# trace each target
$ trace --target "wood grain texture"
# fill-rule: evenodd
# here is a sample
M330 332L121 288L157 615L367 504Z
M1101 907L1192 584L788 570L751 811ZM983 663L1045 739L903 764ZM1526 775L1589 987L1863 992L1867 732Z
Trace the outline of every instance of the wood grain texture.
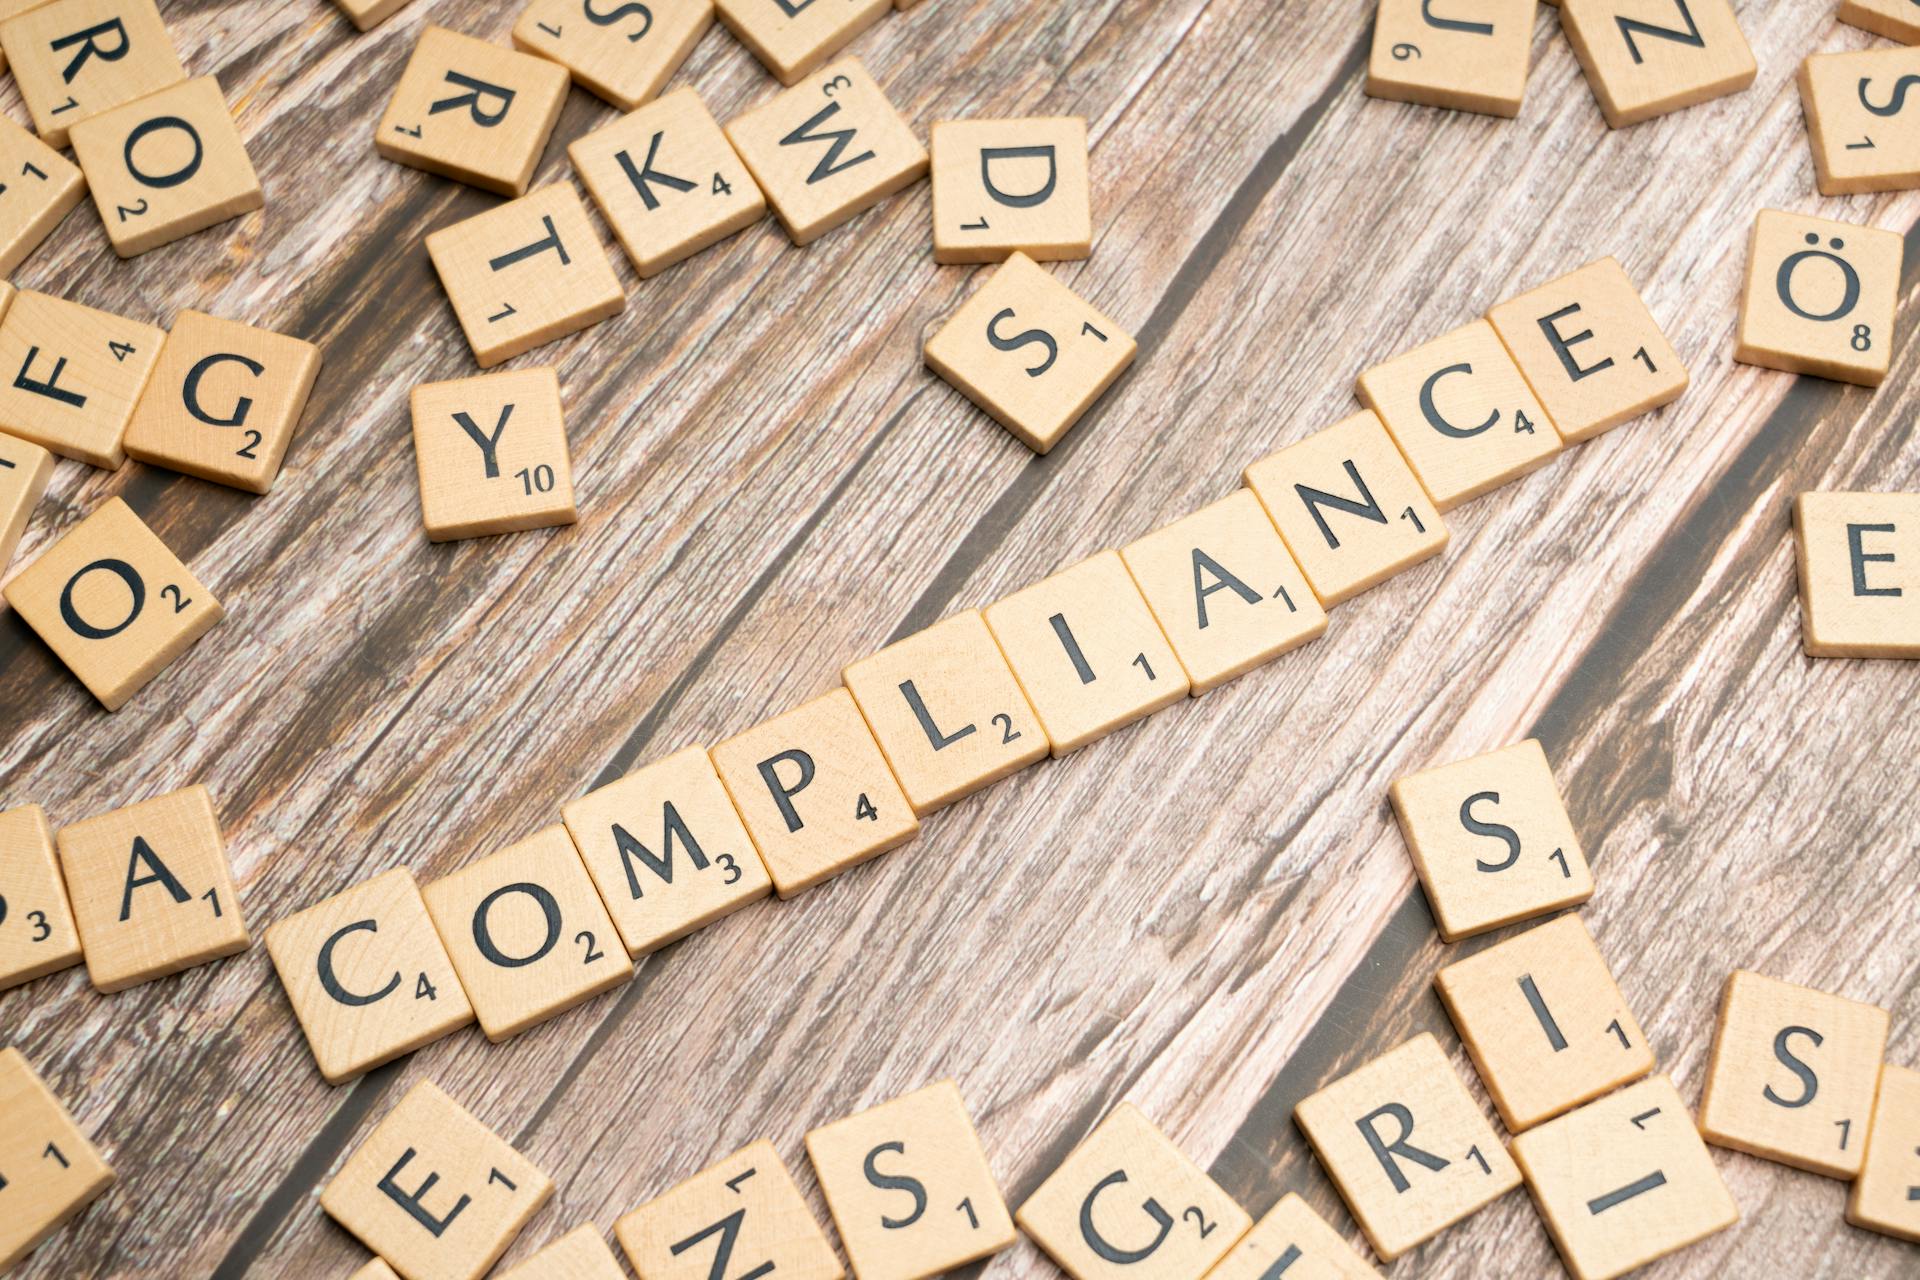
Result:
M1551 12L1539 18L1532 81L1518 121L1496 121L1363 97L1372 0L936 0L882 21L851 46L919 134L941 117L1085 114L1093 150L1095 252L1058 276L1141 339L1139 363L1051 454L1038 459L921 367L919 345L977 278L933 263L924 183L801 251L769 220L641 285L621 316L514 363L559 365L582 515L572 528L436 547L421 536L405 406L411 385L475 372L420 241L495 199L376 158L369 134L423 22L506 42L515 6L420 0L365 36L314 0L192 0L163 10L189 72L218 74L268 195L265 211L122 264L89 209L74 214L14 280L153 322L190 306L319 342L327 360L280 483L263 499L134 464L110 474L63 462L21 553L30 558L110 494L122 494L228 605L228 620L119 714L107 716L12 615L0 616L0 807L39 801L58 825L197 781L214 790L249 919L262 926L395 864L430 880L555 821L564 802L688 743L710 744L825 691L845 662L1226 495L1247 463L1350 412L1357 372L1603 252L1618 255L1695 374L1686 396L1453 513L1444 555L1335 610L1327 638L1057 762L1043 762L930 819L919 841L787 903L757 903L641 962L635 981L500 1047L470 1029L338 1090L321 1082L263 949L108 998L73 971L0 995L0 1021L120 1172L122 1182L24 1265L23 1276L346 1276L366 1255L317 1209L316 1190L413 1082L431 1078L554 1177L558 1193L506 1256L511 1264L581 1221L613 1218L755 1138L772 1138L826 1222L800 1150L806 1129L951 1074L1013 1205L1119 1100L1131 1098L1256 1217L1290 1188L1358 1239L1289 1116L1299 1097L1425 1028L1470 1072L1429 985L1435 969L1511 931L1446 948L1435 934L1385 797L1397 775L1537 735L1547 747L1598 880L1586 917L1666 1070L1696 1103L1721 983L1741 965L1892 1008L1891 1060L1920 1063L1912 858L1920 816L1920 664L1808 659L1800 648L1788 504L1804 488L1920 488L1914 402L1920 195L1818 200L1792 76L1806 52L1867 46L1822 4L1740 5L1761 69L1751 90L1620 132L1607 130ZM1877 394L1730 363L1747 231L1763 205L1828 213L1907 235L1901 345ZM1841 1184L1718 1152L1744 1221L1645 1275L1892 1276L1915 1266L1914 1247L1845 1226ZM1396 1265L1409 1276L1560 1275L1535 1211L1515 1192ZM777 91L751 55L716 29L681 72L724 121ZM573 91L535 181L566 178L565 145L612 114ZM1054 1274L1025 1241L986 1266L997 1277Z

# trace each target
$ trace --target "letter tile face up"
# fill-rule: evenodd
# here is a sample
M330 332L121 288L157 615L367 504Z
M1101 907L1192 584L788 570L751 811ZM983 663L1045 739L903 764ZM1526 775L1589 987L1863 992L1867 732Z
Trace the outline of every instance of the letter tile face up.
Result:
M13 1266L107 1189L116 1176L16 1048L0 1049L0 1175L0 1272Z
M545 1174L431 1082L421 1080L370 1133L321 1193L320 1205L329 1216L392 1266L404 1280L479 1280L552 1194L553 1184Z
M60 828L56 840L90 976L97 990L108 994L246 950L250 940L207 789L196 785Z
M1488 1204L1520 1183L1519 1171L1433 1036L1423 1033L1301 1101L1294 1112L1297 1121L1381 1260L1389 1262Z
M535 0L523 10L511 33L515 47L563 65L578 84L628 113L655 97L713 23L713 0Z
M716 771L747 828L781 898L786 898L914 838L920 825L850 694L842 687L715 746L710 753Z
M717 0L719 18L783 85L791 86L819 67L887 13L889 0Z
M1753 82L1758 68L1729 0L1563 0L1561 22L1609 126L1617 129L1742 90Z
M1017 1235L956 1083L948 1079L809 1132L804 1141L857 1280L928 1280L1012 1245Z
M1230 1250L1251 1225L1251 1218L1135 1107L1122 1101L1020 1207L1015 1217L1021 1229L1075 1280L1199 1280Z
M1441 936L1449 942L1586 901L1594 891L1591 872L1539 742L1531 739L1487 754L1431 768L1395 781L1390 789L1393 806Z
M410 400L423 525L434 542L570 524L577 519L568 446L556 373L544 367L416 386Z
M1207 1280L1377 1280L1381 1273L1355 1252L1342 1235L1336 1231L1296 1193L1287 1193L1207 1276Z
M1565 441L1581 442L1676 399L1688 387L1688 374L1618 261L1608 256L1492 308L1487 317Z
M1036 261L1084 259L1091 253L1092 231L1088 140L1084 117L941 121L931 128L933 236L935 262L953 264L1001 262L1017 251Z
M917 816L924 816L1047 756L1050 742L979 611L969 609L848 666L842 675Z
M1861 1171L1889 1027L1889 1015L1884 1009L1741 970L1733 972L1727 984L1701 1104L1699 1129L1708 1141L1815 1173L1850 1180Z
M432 25L425 27L374 135L376 150L387 159L498 194L516 196L525 193L563 104L570 79L564 66Z
M427 249L479 366L489 369L512 357L591 326L623 310L626 301L615 271L576 191L564 180L426 236Z
M629 954L636 958L693 932L771 892L771 879L704 749L689 746L564 806L564 822Z
M1138 349L1132 336L1023 254L1015 253L969 298L924 346L927 365L1037 453L1046 454L1131 364Z
M72 126L115 107L156 92L187 79L154 0L55 0L0 23L0 42L40 139L56 149L67 147Z
M1920 11L1908 0L1841 0L1837 16L1839 20L1906 44L1920 44Z
M1433 0L1380 0L1365 92L1373 97L1510 117L1518 116L1527 83L1536 7L1536 0L1493 0L1444 13L1436 11Z
M339 1085L473 1022L474 1014L409 870L396 867L269 927L264 935L267 948L324 1079Z
M26 527L29 516L44 494L54 468L52 454L37 445L0 433L0 577L4 573Z
M32 291L21 291L0 318L0 430L41 445L58 454L111 470L124 463L123 438L135 407L157 361L166 334L158 328Z
M1515 1137L1512 1152L1566 1265L1578 1280L1611 1280L1735 1224L1737 1208L1670 1078L1659 1074Z
M759 1140L618 1219L615 1235L640 1280L707 1280L711 1277L774 1276L790 1280L843 1280L843 1268L772 1144Z
M1920 658L1920 494L1809 492L1798 495L1793 508L1805 651L1815 657Z
M1863 1165L1852 1189L1846 1212L1847 1221L1857 1226L1920 1244L1920 1072L1889 1064L1883 1067L1872 1127L1868 1137Z
M0 186L0 278L11 274L80 201L86 191L86 180L73 162L9 120L0 120L0 175L8 175Z
M221 605L119 497L109 499L7 584L4 598L109 711L117 710L224 616Z
M648 278L760 220L766 212L765 197L706 106L692 88L682 88L570 144L569 156L591 196L642 278Z
M258 494L270 491L319 372L322 355L314 343L187 309L177 316L127 430L123 449L134 459Z
M0 812L0 992L76 964L82 959L80 943L56 855L52 830L41 807L30 804Z
M1800 68L1798 82L1820 193L1838 195L1920 188L1920 96L1912 92L1920 82L1920 49L1900 48L1809 55ZM1919 21L1920 6L1899 0Z
M1411 465L1437 509L1444 512L1525 475L1556 457L1564 446L1555 427L1489 323L1480 319L1360 374L1357 386L1359 399L1378 416Z
M928 153L857 59L847 58L817 72L761 106L731 120L724 130L796 245L805 245L921 178L929 169ZM847 0L808 0L813 8L824 9ZM775 7L785 0L740 0L744 4Z
M1441 552L1449 534L1438 512L1374 413L1364 410L1248 466L1243 474L1246 485L1257 495L1324 607L1338 604Z
M564 826L556 825L426 886L422 896L487 1038L497 1044L632 978L633 966Z
M1870 386L1877 386L1886 376L1895 342L1894 330L1904 252L1903 237L1895 232L1765 209L1758 214L1750 241L1748 270L1738 323L1736 361Z
M597 1227L589 1223L581 1225L552 1242L521 1264L502 1274L498 1280L626 1280L625 1274Z

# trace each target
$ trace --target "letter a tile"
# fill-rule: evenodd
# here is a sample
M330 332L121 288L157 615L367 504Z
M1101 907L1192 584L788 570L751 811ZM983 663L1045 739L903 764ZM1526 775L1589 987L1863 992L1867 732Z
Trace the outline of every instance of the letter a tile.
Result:
M1801 66L1798 81L1819 191L1826 196L1920 188L1920 96L1912 92L1920 80L1920 49L1877 49L1809 55ZM1899 1L1920 23L1920 5Z
M3 577L33 511L43 496L54 469L53 456L40 446L0 433L0 579Z
M1562 25L1609 126L1617 129L1748 88L1756 77L1757 64L1728 0L1562 0Z
M1920 494L1809 492L1798 495L1793 509L1805 652L1818 657L1920 658Z
M386 159L502 195L519 196L525 193L563 106L569 82L566 69L556 63L432 25L425 27L375 133L376 150Z
M1381 1274L1354 1250L1349 1243L1296 1193L1289 1193L1252 1228L1208 1276L1206 1280L1378 1280Z
M55 849L53 834L42 808L29 804L0 812L0 901L6 908L0 915L0 992L79 963L83 956Z
M1904 237L1891 231L1764 209L1758 214L1750 240L1748 271L1742 298L1734 358L1739 362L1870 386L1878 385L1886 377L1895 343L1895 318L1901 292Z
M727 1277L772 1276L792 1280L842 1280L844 1270L772 1144L759 1140L623 1216L615 1224L615 1235L640 1280L709 1280L728 1259Z
M9 1047L0 1051L0 1180L0 1271L8 1270L110 1187L116 1176L19 1051Z
M136 405L155 366L166 334L157 328L30 290L19 292L0 319L0 430L94 466L115 470L124 462L123 439Z
M747 0L718 0L719 18L783 85L791 86L817 68L888 12L888 0Z
M1871 1130L1868 1136L1862 1170L1854 1182L1846 1212L1848 1223L1920 1244L1920 1072L1889 1064L1883 1067Z
M598 5L582 0L533 0L523 11L511 34L516 47L563 65L578 84L628 113L657 95L713 23L714 0L650 0L644 4L629 0Z
M569 454L557 377L550 366L423 385L412 390L410 402L423 523L434 542L571 524L577 519Z
M1083 259L1091 253L1092 229L1087 130L1083 117L940 121L931 128L934 261L942 263L1000 262L1017 251L1036 261Z
M0 120L0 173L15 175L0 186L0 279L10 275L66 217L86 193L86 182L77 165L10 120Z
M0 42L40 139L56 149L67 147L71 127L113 108L181 82L187 78L154 0L54 0L21 13L0 25Z
M1535 0L1493 0L1448 12L1436 9L1431 0L1380 0L1365 91L1373 97L1510 117L1518 115L1527 84L1536 7Z

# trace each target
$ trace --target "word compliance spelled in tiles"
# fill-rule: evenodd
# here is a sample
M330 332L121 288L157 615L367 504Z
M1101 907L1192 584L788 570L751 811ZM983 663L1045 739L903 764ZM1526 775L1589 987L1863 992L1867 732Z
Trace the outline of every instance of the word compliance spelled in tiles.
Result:
M123 437L157 359L166 334L158 328L32 291L21 291L0 319L0 371L12 371L11 378L0 378L0 430L38 443L58 454L111 470L124 463Z
M1038 261L1084 259L1091 253L1092 231L1089 152L1085 119L1076 117L943 121L932 125L930 139L934 261L946 264L1001 262L1016 252Z
M4 573L25 529L30 514L43 496L54 469L53 455L40 446L0 433L0 576Z
M1804 651L1815 657L1920 658L1920 494L1809 492L1798 495L1793 507Z
M186 80L186 73L172 45L154 0L54 0L0 23L0 43L39 136L54 149L67 147L72 126L121 105Z
M1510 117L1518 116L1528 77L1537 0L1501 0L1469 6L1451 14L1436 11L1433 0L1379 0L1365 92L1373 97Z
M1810 55L1800 67L1798 82L1820 192L1827 196L1920 188L1920 132L1914 125L1920 114L1920 98L1912 95L1916 75L1920 77L1920 49L1879 49ZM1902 1L1920 21L1920 6Z
M1377 1280L1381 1273L1355 1252L1353 1247L1296 1193L1288 1193L1261 1219L1207 1275L1207 1280Z
M511 50L434 25L424 29L374 135L377 152L389 160L501 195L518 196L525 193L566 98L568 71L556 62Z
M888 12L887 0L716 0L720 19L783 85L791 86L818 68Z
M1891 362L1904 251L1903 237L1895 232L1765 209L1758 214L1750 240L1748 270L1740 308L1735 359L1744 363L1876 387L1884 378Z
M626 1280L625 1273L597 1228L590 1224L583 1224L555 1240L522 1263L502 1274L499 1280Z
M1758 68L1729 0L1564 0L1561 6L1563 27L1610 128L1620 128L1748 88Z
M1920 12L1916 12L1911 0L1841 0L1837 15L1839 20L1906 44L1920 44Z
M0 120L0 278L11 274L86 195L86 181L77 165L10 120Z
M41 807L29 804L0 812L0 992L81 962L82 953L54 843L53 832Z
M10 1268L112 1185L115 1175L17 1048L0 1049L0 1271Z
M560 64L570 72L574 82L628 113L656 96L714 22L714 0L651 0L647 3L598 4L588 0L535 0L527 5L513 29L512 40L518 48Z
M545 367L415 386L409 398L423 522L430 539L435 542L569 524L577 519L569 454L557 376L551 367Z
M1871 1130L1868 1136L1862 1168L1853 1183L1846 1211L1848 1223L1920 1244L1920 1072L1889 1064L1883 1067Z
M772 1144L759 1140L621 1217L614 1226L616 1237L640 1280L709 1280L713 1276L778 1276L790 1280L842 1280L843 1268Z

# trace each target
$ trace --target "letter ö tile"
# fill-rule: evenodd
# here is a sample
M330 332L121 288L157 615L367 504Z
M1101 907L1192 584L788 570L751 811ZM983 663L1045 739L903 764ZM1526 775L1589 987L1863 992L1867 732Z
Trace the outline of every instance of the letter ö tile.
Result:
M1750 240L1748 271L1739 314L1735 361L1874 387L1885 378L1897 337L1894 326L1900 296L1904 237L1891 231L1764 209L1758 214Z

